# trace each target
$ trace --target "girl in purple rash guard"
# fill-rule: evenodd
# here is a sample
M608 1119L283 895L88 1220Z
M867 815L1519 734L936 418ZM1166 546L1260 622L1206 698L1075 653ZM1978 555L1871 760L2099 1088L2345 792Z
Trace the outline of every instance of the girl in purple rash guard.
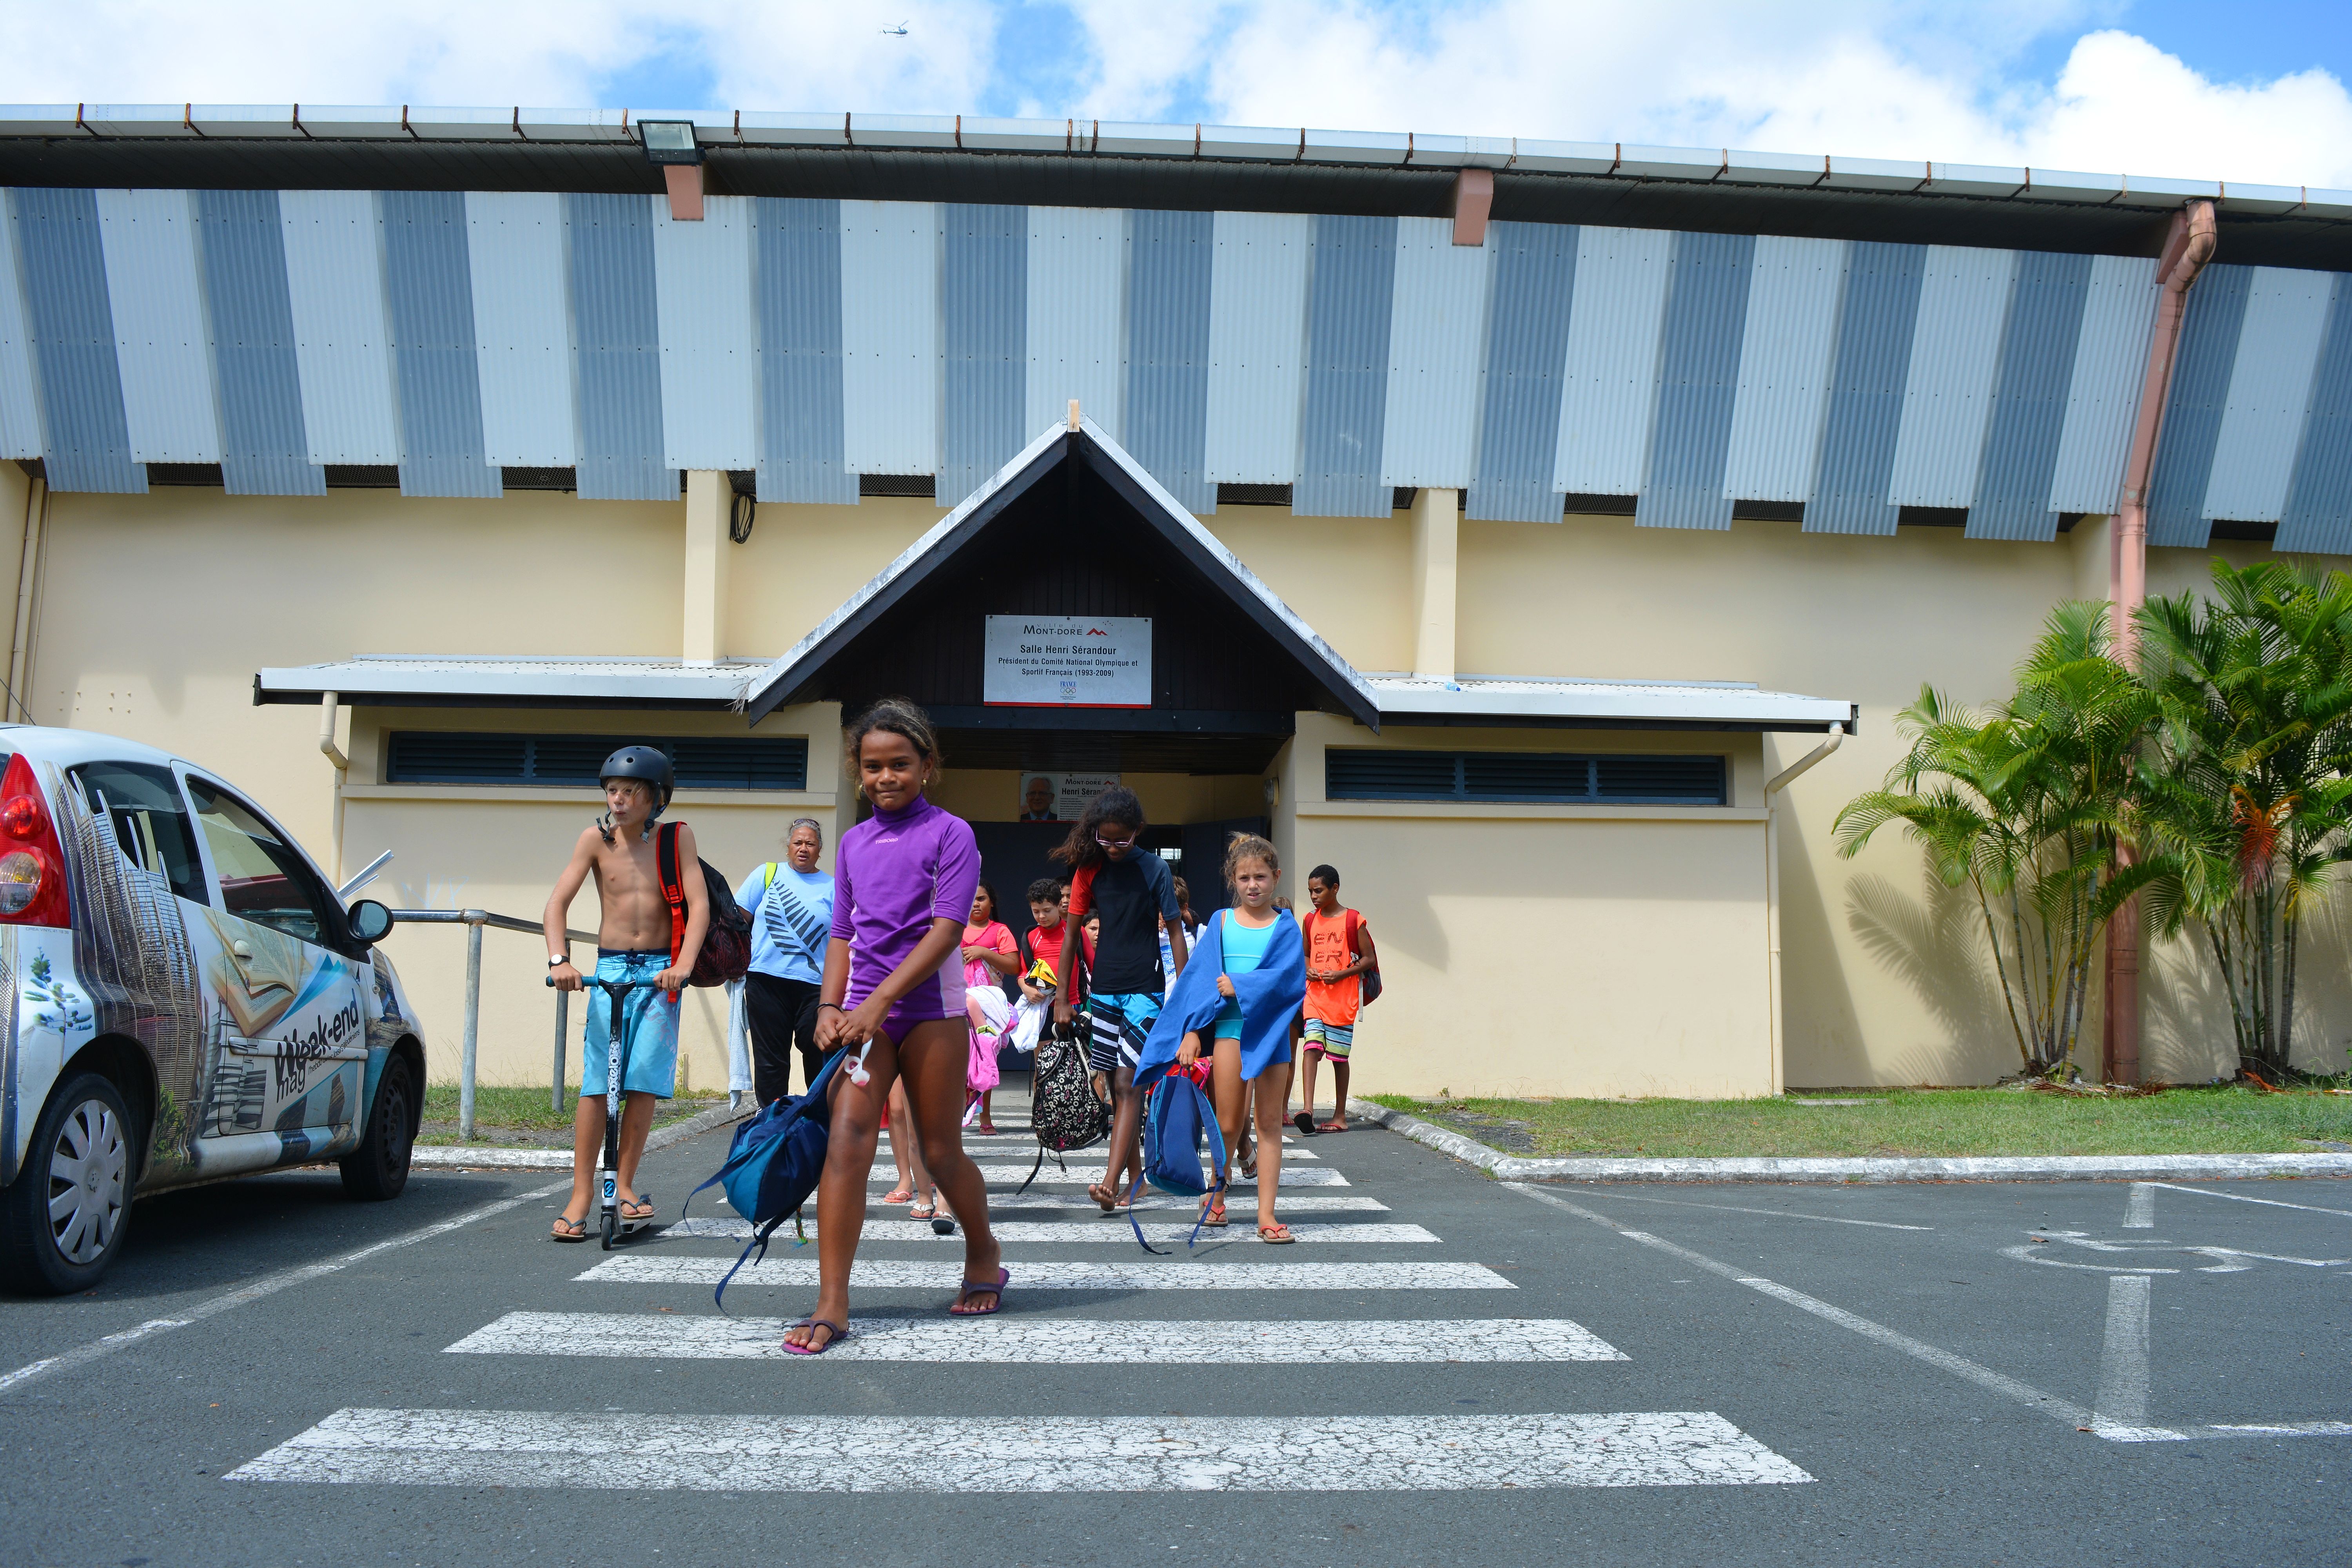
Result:
M904 1080L913 1126L893 1128L893 1137L915 1137L934 1184L965 1232L963 1287L949 1311L959 1317L993 1314L1009 1280L990 1226L983 1180L961 1144L969 1047L960 944L980 877L980 860L971 826L922 797L940 759L928 717L910 702L886 699L867 710L846 730L847 758L875 816L844 834L837 854L836 890L815 1031L820 1051L849 1050L862 1073L837 1072L833 1082L830 1143L818 1193L820 1292L816 1309L786 1332L782 1348L794 1354L819 1354L850 1333L847 1287L864 1219L880 1118L895 1083Z

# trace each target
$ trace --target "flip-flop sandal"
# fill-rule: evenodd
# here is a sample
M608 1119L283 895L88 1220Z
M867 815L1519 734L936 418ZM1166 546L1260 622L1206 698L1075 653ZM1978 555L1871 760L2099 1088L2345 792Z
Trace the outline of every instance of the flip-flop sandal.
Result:
M789 1327L793 1329L821 1327L828 1331L828 1338L821 1344L797 1346L786 1340L781 1347L788 1353L807 1356L821 1355L851 1335L844 1325L810 1316L799 1320Z
M1242 1173L1244 1179L1255 1180L1257 1173L1257 1146L1254 1142L1244 1154L1240 1162Z
M914 1194L910 1188L896 1188L886 1194L880 1201L887 1205L912 1204Z
M1349 1125L1343 1118L1336 1118L1332 1121L1319 1124L1316 1130L1319 1132L1337 1133L1350 1130Z
M1309 1111L1301 1110L1291 1118L1292 1123L1301 1134L1313 1135L1318 1130Z
M1206 1207L1202 1224L1204 1228L1227 1228L1229 1222L1225 1206L1221 1203Z
M1285 1225L1278 1222L1271 1226L1261 1226L1257 1227L1258 1238L1265 1243L1274 1245L1284 1245L1296 1244L1297 1238Z
M573 1219L559 1216L551 1233L551 1240L561 1243L583 1243L587 1239L586 1218Z
M992 1136L997 1135L997 1129L992 1121L984 1121L979 1122L974 1130L981 1135L987 1136Z
M971 1317L992 1315L1001 1310L1003 1292L1009 1284L1009 1269L1000 1267L998 1280L992 1283L964 1280L959 1299L949 1310L949 1316ZM984 1308L968 1308L964 1305L976 1292L991 1296L990 1304Z
M621 1200L618 1206L618 1215L621 1220L633 1223L651 1220L655 1214L655 1206L646 1196L635 1200ZM630 1213L631 1208L640 1212Z
M935 1217L937 1211L937 1204L928 1205L918 1204L910 1207L908 1217L913 1220L929 1220Z

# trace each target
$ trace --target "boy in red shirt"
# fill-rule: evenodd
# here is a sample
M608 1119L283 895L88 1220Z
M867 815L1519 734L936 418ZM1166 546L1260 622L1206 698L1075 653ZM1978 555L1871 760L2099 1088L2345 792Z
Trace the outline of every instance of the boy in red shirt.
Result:
M1325 863L1309 871L1307 888L1313 907L1300 925L1306 946L1307 987L1303 1023L1304 1050L1301 1077L1304 1108L1292 1118L1301 1133L1347 1131L1346 1110L1353 1030L1361 1006L1361 974L1377 967L1376 948L1361 913L1340 905L1339 872ZM1328 1058L1335 1076L1335 1112L1332 1120L1318 1125L1313 1119L1318 1057Z

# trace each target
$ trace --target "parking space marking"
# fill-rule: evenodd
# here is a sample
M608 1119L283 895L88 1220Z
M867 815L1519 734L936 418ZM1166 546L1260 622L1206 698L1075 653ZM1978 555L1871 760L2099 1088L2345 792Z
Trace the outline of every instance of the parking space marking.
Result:
M853 1316L848 1337L821 1358L825 1364L839 1361L1093 1364L1365 1364L1482 1363L1622 1362L1630 1358L1580 1324L1566 1319L1190 1321L991 1318L952 1321L925 1317ZM672 1360L751 1359L817 1364L782 1351L785 1319L515 1311L446 1347L448 1353L624 1357L647 1363Z
M1286 1163L1279 1184L1286 1189L1295 1186L1322 1186L1345 1187L1351 1184L1341 1173L1327 1165L1292 1169ZM977 1164L982 1178L986 1184L1016 1185L1028 1182L1032 1174L1027 1165ZM1089 1185L1100 1180L1100 1173L1076 1171L1066 1173L1043 1169L1034 1177L1035 1185ZM880 1184L896 1180L891 1167L878 1163L869 1177L870 1184ZM1255 1188L1253 1180L1234 1180L1231 1184L1234 1189Z
M1028 1244L1078 1244L1135 1246L1132 1230L1124 1226L1085 1226L1055 1222L995 1221L991 1227L999 1242ZM1288 1227L1301 1243L1435 1244L1442 1238L1415 1224L1300 1222ZM929 1221L868 1219L862 1228L861 1239L875 1242L962 1243L957 1234L938 1235ZM731 1218L693 1218L674 1223L658 1233L665 1238L700 1237L743 1241L751 1239L756 1228L748 1221ZM1150 1223L1141 1227L1151 1242L1184 1244L1194 1236L1194 1226L1189 1221ZM1233 1239L1233 1232L1203 1228L1197 1233L1202 1245ZM806 1232L814 1239L819 1230L813 1222Z
M2152 1228L2154 1224L2154 1202L2155 1184L2142 1182L2132 1184L2126 1204L2126 1215L2122 1224L2124 1228Z
M2116 1427L2147 1428L2149 1385L2149 1310L2152 1280L2147 1273L2109 1277L2098 1394L2095 1402L2095 1430Z
M1362 1263L1216 1263L1183 1258L1122 1263L1017 1260L1009 1260L1010 1290L1097 1290L1517 1289L1514 1283L1481 1264L1457 1262ZM616 1256L575 1277L582 1281L716 1286L735 1264L729 1257ZM851 1287L955 1291L962 1278L961 1261L860 1258L852 1266ZM734 1281L740 1286L816 1286L819 1282L816 1259L771 1258L744 1265Z
M184 1310L179 1316L154 1320L0 1375L0 1393L89 1363L153 1335L186 1326L314 1279L341 1270L382 1253L427 1240L570 1188L569 1178L368 1246L329 1260L278 1271Z
M1906 1231L1929 1232L1935 1227L1930 1226L1823 1215L1791 1210L1780 1210L1701 1203L1686 1200L1675 1200L1612 1191L1608 1195L1609 1201L1635 1201L1753 1215Z
M2279 1200L2263 1199L2194 1186L2166 1183L2150 1183L2146 1185L2196 1195L2265 1206L2273 1206L2352 1218L2352 1211L2289 1203Z
M1711 1411L1479 1416L1265 1417L817 1417L345 1409L228 1474L227 1480L765 1492L1366 1491L1800 1484L1813 1478Z

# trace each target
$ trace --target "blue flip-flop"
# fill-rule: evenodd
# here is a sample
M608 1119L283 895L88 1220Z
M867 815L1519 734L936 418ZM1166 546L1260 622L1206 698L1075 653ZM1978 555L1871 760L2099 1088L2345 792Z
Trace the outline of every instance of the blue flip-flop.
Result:
M950 1306L948 1315L964 1318L992 1315L1001 1310L1003 1291L1009 1284L1009 1269L1000 1266L999 1278L993 1284L966 1280L962 1284L958 1302ZM993 1298L990 1305L983 1309L959 1310L963 1300L968 1300L975 1291L992 1293Z
M845 1326L811 1316L803 1318L788 1327L793 1329L821 1326L829 1330L829 1337L824 1343L814 1347L795 1345L786 1340L782 1348L788 1353L805 1356L821 1355L851 1335Z

